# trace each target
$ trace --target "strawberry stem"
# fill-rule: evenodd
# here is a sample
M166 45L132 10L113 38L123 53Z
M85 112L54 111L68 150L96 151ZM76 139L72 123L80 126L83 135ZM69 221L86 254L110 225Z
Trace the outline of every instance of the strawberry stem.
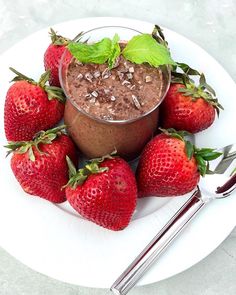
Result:
M9 143L3 147L5 147L9 149L6 156L13 152L20 154L24 154L24 153L28 152L29 159L32 161L35 161L35 156L32 147L34 146L37 150L38 152L44 154L40 151L39 146L39 144L50 144L59 136L64 133L65 125L62 125L57 127L50 129L46 131L41 131L36 133L32 141L7 142Z
M203 148L199 149L188 140L185 139L185 136L189 136L190 134L189 132L185 131L176 131L176 130L172 128L168 129L163 129L159 128L162 132L168 136L173 137L184 142L185 144L185 151L188 159L191 160L193 156L196 159L199 172L202 177L206 174L210 174L213 172L209 170L209 161L213 160L217 158L223 154L214 150L216 149L207 148Z
M50 76L50 70L47 70L46 72L41 75L39 80L38 85L42 88L44 88L47 81L49 80Z
M33 79L26 76L18 71L11 67L8 68L12 71L12 72L16 74L16 76L9 82L23 81L27 81L34 84L35 83L36 83Z
M42 74L39 80L39 82L34 81L33 79L28 77L14 69L15 68L10 67L9 69L17 75L17 76L12 79L11 82L22 81L27 81L32 84L35 85L37 85L43 89L47 94L49 100L56 99L60 102L63 103L65 103L65 95L61 87L51 86L46 85L46 84L50 77L50 70L49 70Z
M69 42L70 42L72 41L60 35L57 35L56 31L54 31L51 27L50 30L49 34L51 37L51 41L53 45L61 46L65 46L69 44Z
M108 167L102 167L98 166L105 160L107 159L111 159L115 158L113 157L117 152L116 150L109 154L104 156L100 158L96 158L91 160L82 168L78 169L78 171L76 171L76 169L74 165L68 156L66 156L66 159L69 171L69 179L68 183L64 186L62 187L64 188L68 186L72 187L74 190L78 185L82 185L89 176L93 174L97 174L105 172L109 170Z
M47 93L48 97L49 100L56 99L60 102L63 103L65 103L66 100L65 95L62 89L62 88L54 86L50 86L46 85L45 84L44 89Z
M177 66L172 68L172 78L171 82L174 83L179 83L184 85L185 87L180 88L179 87L178 92L182 93L184 96L188 96L192 97L193 102L199 98L200 98L204 99L207 103L211 104L215 109L217 113L218 117L220 109L223 110L223 106L221 105L216 97L216 94L214 90L206 81L205 75L202 72L201 74L196 70L184 63L177 63ZM194 80L189 77L192 76L199 76L199 83L197 86L194 81ZM179 67L179 70L180 68L182 72L177 71Z
M74 190L78 185L82 185L88 177L89 176L93 174L103 173L104 172L108 171L108 167L99 167L99 163L95 160L96 161L92 160L91 161L88 165L87 163L83 168L80 168L77 172L74 165L68 156L66 156L66 160L68 165L69 173L69 180L65 186L62 187L64 188L68 186L72 187Z

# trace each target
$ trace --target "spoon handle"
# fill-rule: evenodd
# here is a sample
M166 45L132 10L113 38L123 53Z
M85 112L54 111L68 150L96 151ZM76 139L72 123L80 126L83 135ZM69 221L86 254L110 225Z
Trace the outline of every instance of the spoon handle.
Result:
M160 255L174 240L181 231L187 225L206 203L201 199L201 193L198 188L192 195L159 232L144 249L128 267L113 284L110 289L114 294L123 295L127 294L135 285L139 279L143 276L146 271Z
M225 193L231 188L235 185L236 181L236 172L225 184L219 187L218 186L216 192L217 194L221 193Z

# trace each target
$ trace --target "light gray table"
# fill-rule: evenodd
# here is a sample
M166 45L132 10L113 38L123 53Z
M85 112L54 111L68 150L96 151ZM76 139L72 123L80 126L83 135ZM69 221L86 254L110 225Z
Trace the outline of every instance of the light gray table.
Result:
M121 0L117 1L109 0L55 0L51 1L47 0L0 0L0 53L27 35L47 26L60 22L83 17L102 16L115 16L135 18L160 24L184 35L200 45L219 61L236 81L236 0L230 0L149 0ZM130 293L134 295L149 294L167 295L171 294L178 295L236 295L236 228L230 236L211 254L201 262L184 272L161 282L133 289ZM66 284L52 279L31 270L0 249L0 295L73 295L77 294L90 295L110 294L108 290L102 289L93 289Z

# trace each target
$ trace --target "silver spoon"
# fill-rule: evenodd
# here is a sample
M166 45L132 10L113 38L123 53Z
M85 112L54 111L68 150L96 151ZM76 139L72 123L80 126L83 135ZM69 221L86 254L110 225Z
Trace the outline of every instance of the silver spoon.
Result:
M225 198L231 195L231 194L236 187L236 173L230 177L228 181L213 191L208 192L198 186L194 192L178 211L174 215L151 241L119 277L113 284L110 289L115 295L123 295L127 294L161 254L173 241L184 228L206 204L215 199ZM236 157L236 144L232 144L221 149L222 155L218 163L213 172L219 174L225 174ZM208 177L215 177L212 175Z

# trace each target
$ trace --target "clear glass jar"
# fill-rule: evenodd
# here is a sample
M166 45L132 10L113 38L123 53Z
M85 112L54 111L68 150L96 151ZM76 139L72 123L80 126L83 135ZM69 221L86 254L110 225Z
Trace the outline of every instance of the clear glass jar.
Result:
M116 149L118 154L122 157L128 160L132 160L138 156L147 142L151 139L158 127L159 106L163 100L168 90L170 83L170 71L168 66L161 66L163 81L163 85L160 96L155 106L147 112L135 118L124 120L109 120L101 119L85 112L70 95L66 79L67 72L71 57L66 51L62 59L59 73L60 77L60 82L67 98L65 109L64 120L69 133L81 151L86 157L91 158L99 157L110 153ZM141 33L134 29L120 26L107 26L93 29L84 33L80 40L82 41L89 40L89 42L95 42L100 40L105 37L113 37L116 32L124 42Z

